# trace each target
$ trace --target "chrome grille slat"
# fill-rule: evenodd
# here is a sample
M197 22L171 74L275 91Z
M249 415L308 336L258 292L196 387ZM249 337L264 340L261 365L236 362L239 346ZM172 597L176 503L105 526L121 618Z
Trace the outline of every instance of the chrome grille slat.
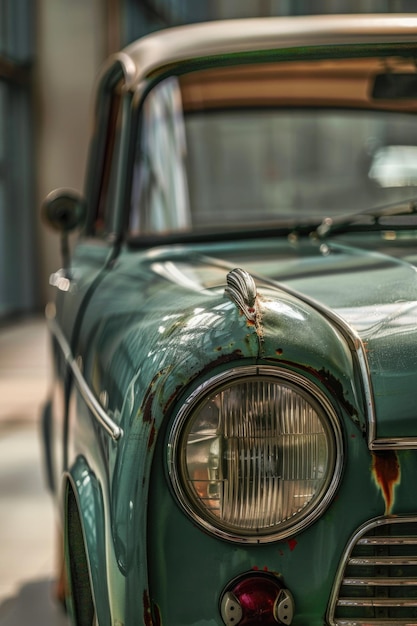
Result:
M362 526L352 538L347 547L338 572L328 611L328 623L333 626L417 626L417 517L385 517L375 519Z
M417 626L417 620L413 621L406 619L388 619L384 620L374 619L368 619L365 621L345 619L337 619L334 623L338 626Z
M403 598L376 598L378 597L370 598L364 598L346 599L338 600L338 606L361 607L406 607L410 607L414 608L417 607L417 600L411 600Z
M373 545L380 546L403 545L417 545L417 537L394 537L382 536L380 537L367 537L363 538L357 542L357 545Z
M349 559L348 565L380 565L378 566L395 565L401 566L410 565L417 565L417 557L413 558L393 557L365 557L359 558L357 557Z
M392 587L401 586L416 586L417 584L416 579L406 578L402 577L392 578L387 577L375 578L360 578L356 577L354 578L345 578L342 583L343 585L366 586L394 586Z

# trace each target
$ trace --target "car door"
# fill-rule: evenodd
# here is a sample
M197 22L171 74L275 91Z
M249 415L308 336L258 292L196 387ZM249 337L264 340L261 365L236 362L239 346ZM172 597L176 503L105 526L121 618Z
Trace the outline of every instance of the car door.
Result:
M121 221L119 214L124 187L122 183L124 154L128 133L131 102L131 96L125 88L128 73L122 62L116 60L103 74L98 89L86 182L85 200L81 200L68 191L57 192L54 198L69 198L73 206L66 206L69 212L76 210L76 204L85 206L85 221L82 232L73 246L72 252L68 252L68 233L61 227L63 267L51 275L50 282L55 289L55 299L47 308L48 325L51 333L54 368L52 390L44 412L44 426L47 449L48 478L52 488L59 487L60 477L67 466L68 456L67 452L70 396L74 383L83 384L82 372L83 348L79 344L80 330L88 303L103 278L111 269L112 263L118 252L118 237Z

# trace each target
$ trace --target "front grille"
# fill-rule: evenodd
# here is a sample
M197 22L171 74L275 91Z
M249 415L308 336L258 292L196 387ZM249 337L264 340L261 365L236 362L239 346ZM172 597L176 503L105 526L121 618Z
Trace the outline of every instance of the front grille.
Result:
M328 619L330 624L340 626L417 626L417 518L404 518L392 517L373 520L361 528L351 541L345 553L335 584L329 608Z

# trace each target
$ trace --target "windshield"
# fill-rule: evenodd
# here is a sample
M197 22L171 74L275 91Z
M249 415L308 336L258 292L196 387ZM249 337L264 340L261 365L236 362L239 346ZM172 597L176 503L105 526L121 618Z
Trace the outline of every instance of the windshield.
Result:
M371 110L363 67L355 60L355 69L363 78L354 82L350 66L349 80L342 80L343 72L328 71L329 63L317 63L297 73L301 66L285 67L271 64L255 68L209 70L163 80L149 93L143 107L143 124L135 162L132 202L131 231L144 234L250 229L272 225L317 223L327 216L336 216L360 211L414 197L417 185L417 122L409 103L402 104L391 112L392 103L376 102Z

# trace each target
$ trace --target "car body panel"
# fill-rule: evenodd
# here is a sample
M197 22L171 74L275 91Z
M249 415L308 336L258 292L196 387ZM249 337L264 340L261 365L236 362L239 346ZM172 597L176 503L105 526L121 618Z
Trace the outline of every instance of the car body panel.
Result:
M47 308L53 343L54 381L43 417L50 479L65 527L71 497L79 514L96 619L101 624L193 626L223 625L219 602L235 577L252 572L272 572L294 598L294 626L339 624L337 600L350 545L364 528L417 516L417 507L412 494L417 465L417 435L414 394L417 377L417 331L415 320L417 297L415 227L383 226L377 220L357 230L349 218L340 234L323 224L288 224L257 230L240 224L206 233L156 232L140 237L129 231L136 130L146 123L146 99L154 86L173 74L189 89L200 69L224 68L235 63L243 83L265 58L276 61L283 84L294 69L299 88L273 102L280 107L339 107L416 112L417 101L370 103L362 92L381 57L416 53L417 19L413 16L318 17L310 18L232 21L181 28L148 37L109 59L101 78L87 187L88 220L67 267L52 276L57 292L56 304ZM179 502L171 479L172 459L171 434L179 414L215 379L239 372L246 366L291 374L326 400L326 408L335 415L342 440L334 470L335 492L301 530L282 538L221 533L199 523ZM318 61L318 75L326 81L321 96L305 78L311 58ZM338 60L346 61L341 96L330 93ZM67 563L76 540L67 524L65 533ZM360 88L349 101L349 71L357 77ZM237 269L243 273L243 287L230 288ZM249 101L230 98L224 107L247 106Z
M238 571L256 568L285 573L286 584L295 590L302 568L310 595L296 598L297 606L308 614L320 596L328 597L343 547L336 539L365 522L353 485L360 481L362 502L372 503L371 516L407 510L407 492L396 486L376 481L371 453L363 454L367 446L363 431L370 428L365 416L352 413L351 406L366 405L360 387L352 389L353 358L339 331L313 305L318 300L325 310L340 293L345 302L334 310L354 326L362 307L370 307L377 318L371 327L355 329L371 339L377 325L377 340L385 326L389 337L392 323L399 324L389 305L414 295L416 273L411 266L386 255L360 252L357 248L335 245L332 253L323 254L318 244L280 244L272 240L264 243L261 254L256 245L248 241L245 254L228 246L220 256L219 244L199 250L153 250L142 254L122 253L116 263L102 275L100 289L93 293L85 312L76 353L82 357L84 378L99 399L105 392L111 402L105 409L125 434L117 444L101 429L91 425L91 417L78 408L69 462L72 472L78 473L79 459L89 456L98 436L100 464L93 463L88 474L103 478L109 470L113 477L107 504L114 557L127 580L131 580L126 607L134 615L142 606L132 589L147 588L147 580L138 576L151 554L149 565L154 602L174 617L175 598L183 585L189 584L191 597L204 587L204 601L191 603L195 610L187 623L193 624L197 614L208 612L218 587L219 561L223 563L224 584ZM164 429L159 433L165 417L171 414L178 393L209 373L242 363L263 362L288 365L294 362L327 388L345 415L346 439L356 444L348 449L343 480L337 497L320 524L308 529L294 539L279 543L272 554L268 547L227 546L203 535L180 513L169 492L163 489L163 474L151 475L152 462L163 465ZM264 294L263 339L224 293L226 272L238 261L268 282ZM194 550L188 549L189 560L177 572L175 585L161 577L162 562L172 564L166 571L173 571L181 553L195 541L200 559L206 550L204 574L193 576L195 590L185 579L198 569ZM377 273L384 271L385 298L378 298L378 312L375 307L376 296L372 288L356 281L360 266L376 274L370 284L380 291ZM407 435L415 435L413 415L401 414L397 430L398 416L387 411L393 436L399 436L408 422ZM396 456L403 476L415 472L416 456L405 452ZM413 323L406 306L404 321L411 323L395 336L409 346ZM303 569L303 544L310 547L309 559L314 566ZM278 277L282 285L300 293L301 299L272 285ZM150 513L143 507L151 478ZM172 315L172 301L182 301L181 311ZM395 383L395 376L389 369L385 386ZM376 413L380 416L379 398L375 393ZM185 624L182 612L172 619ZM406 376L413 376L411 357ZM123 475L135 476L135 481L123 481ZM322 571L328 572L327 584L323 585ZM210 594L208 580L216 582ZM332 546L330 536L338 529ZM323 373L322 362L330 369ZM383 350L375 362L385 357ZM184 535L186 545L177 540ZM146 518L150 524L148 540ZM157 511L166 512L162 519ZM280 265L273 261L279 255ZM157 460L153 461L155 444Z

